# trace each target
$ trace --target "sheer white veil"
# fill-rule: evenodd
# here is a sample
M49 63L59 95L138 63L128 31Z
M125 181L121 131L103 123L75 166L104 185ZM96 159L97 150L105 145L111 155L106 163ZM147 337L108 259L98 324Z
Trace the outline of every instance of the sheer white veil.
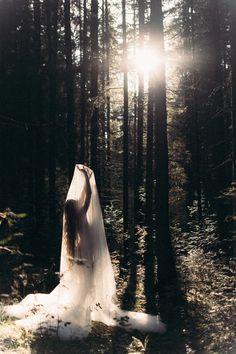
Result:
M7 315L21 318L15 322L20 326L34 330L46 331L58 336L62 339L79 339L87 336L91 329L91 321L99 321L112 326L119 325L129 330L136 329L145 332L163 332L165 327L158 317L142 313L121 310L117 305L115 294L116 290L111 261L106 240L102 214L93 171L84 165L76 165L72 181L66 199L63 222L60 274L60 281L57 287L49 294L30 294L18 304L5 307Z

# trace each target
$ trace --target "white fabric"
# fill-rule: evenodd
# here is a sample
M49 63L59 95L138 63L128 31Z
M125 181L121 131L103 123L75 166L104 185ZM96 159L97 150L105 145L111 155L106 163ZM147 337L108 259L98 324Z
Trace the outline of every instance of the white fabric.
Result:
M69 254L67 240L67 229L65 211L63 218L63 228L60 273L60 284L49 294L30 294L18 304L5 307L7 314L21 319L15 322L22 327L51 333L62 339L78 339L86 337L91 329L91 321L97 321L102 322L110 326L122 326L128 330L137 329L143 332L165 332L165 326L159 319L159 317L145 314L121 310L116 304L115 294L116 290L114 277L106 240L102 214L93 171L82 165L76 165L73 178L67 195L66 202L72 202L76 207L76 234L73 257ZM80 208L82 211L87 200L86 213L81 216Z

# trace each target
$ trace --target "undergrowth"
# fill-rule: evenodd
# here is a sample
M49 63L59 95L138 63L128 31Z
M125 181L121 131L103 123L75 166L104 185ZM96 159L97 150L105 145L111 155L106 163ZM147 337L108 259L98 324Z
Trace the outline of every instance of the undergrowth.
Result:
M91 334L85 340L69 342L62 342L57 339L23 330L17 327L11 319L5 317L1 305L0 314L0 353L12 353L27 354L32 353L43 354L52 353L61 354L80 353L127 354L131 353L170 354L191 354L195 353L206 354L236 354L236 348L236 302L235 259L226 256L221 249L215 215L208 215L201 224L196 221L194 208L190 212L188 228L183 231L180 226L176 224L172 228L173 241L176 253L176 262L179 282L178 289L170 284L169 288L168 317L165 319L168 323L167 333L163 335L146 335L136 332L129 333L119 328L111 328L99 323L94 323ZM19 254L11 255L12 270L10 274L11 290L11 297L2 294L2 304L12 302L14 297L19 299L34 289L44 291L47 287L46 280L50 275L51 271L43 266L37 269L23 263ZM122 277L119 272L120 262L120 255L118 250L121 244L122 234L122 223L120 211L114 211L112 206L111 210L106 210L107 219L108 243L110 243L111 257L116 278L118 298L121 302L129 282L129 273ZM139 263L136 269L136 280L134 309L141 311L145 310L143 251L145 246L145 229L137 234L139 247ZM117 224L117 228L112 228L113 224Z

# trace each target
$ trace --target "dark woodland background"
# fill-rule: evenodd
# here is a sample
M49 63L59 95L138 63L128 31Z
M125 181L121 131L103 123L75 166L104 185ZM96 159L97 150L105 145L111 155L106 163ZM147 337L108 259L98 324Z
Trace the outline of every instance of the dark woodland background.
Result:
M109 248L117 266L118 289L123 289L122 302L124 307L135 308L139 299L138 284L142 278L144 299L141 307L152 313L159 311L170 329L171 336L160 339L154 350L149 348L146 352L159 353L236 353L235 334L236 178L236 0L124 0L120 1L94 0L0 0L0 274L1 282L0 291L19 298L34 290L49 291L54 287L59 264L63 205L76 162L86 164L94 170L101 200ZM145 71L135 69L130 57L149 44L159 58L158 70L150 73L148 80Z

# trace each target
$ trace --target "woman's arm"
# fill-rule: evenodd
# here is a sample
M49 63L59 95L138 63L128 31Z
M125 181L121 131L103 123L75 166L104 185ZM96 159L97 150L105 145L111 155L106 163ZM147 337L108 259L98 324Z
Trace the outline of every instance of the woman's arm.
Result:
M78 202L79 213L82 212L85 214L87 211L90 203L91 197L92 192L89 179L90 179L92 172L90 169L83 165L78 165L78 169L84 174L85 178L85 185L82 192L81 197Z

